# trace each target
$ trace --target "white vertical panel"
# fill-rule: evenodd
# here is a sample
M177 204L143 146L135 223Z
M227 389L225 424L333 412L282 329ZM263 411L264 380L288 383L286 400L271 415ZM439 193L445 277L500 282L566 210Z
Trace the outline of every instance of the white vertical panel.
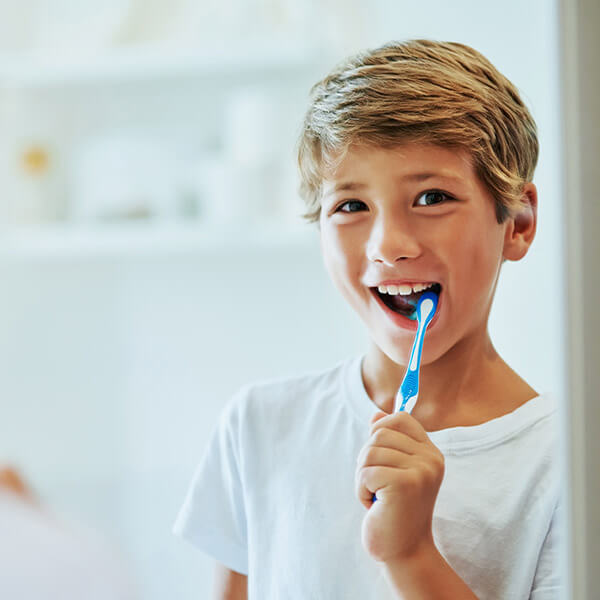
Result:
M564 106L563 153L565 180L563 191L566 202L565 212L567 248L566 280L567 286L567 386L569 402L565 425L569 474L568 499L569 527L568 560L570 576L570 599L591 600L597 598L600 587L600 572L597 567L600 545L600 437L597 430L600 425L600 405L597 398L600 385L600 319L597 300L600 295L600 271L598 267L600 256L600 205L598 198L600 175L598 160L600 153L600 6L596 0L562 0L561 5L562 97Z

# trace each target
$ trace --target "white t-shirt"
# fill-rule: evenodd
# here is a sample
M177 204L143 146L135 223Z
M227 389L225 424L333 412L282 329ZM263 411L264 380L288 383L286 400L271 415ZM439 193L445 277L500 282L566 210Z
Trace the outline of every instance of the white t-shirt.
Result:
M355 496L354 483L357 455L368 438L371 415L378 409L365 392L360 370L361 358L355 358L325 372L245 386L227 406L195 475L175 525L175 532L232 570L248 575L249 600L383 600L392 598L377 562L368 555L361 545L361 524L366 510ZM434 510L433 531L438 550L481 600L556 600L561 597L557 515L560 494L555 405L549 396L542 394L510 413L477 426L451 428L427 433L445 457L445 474Z

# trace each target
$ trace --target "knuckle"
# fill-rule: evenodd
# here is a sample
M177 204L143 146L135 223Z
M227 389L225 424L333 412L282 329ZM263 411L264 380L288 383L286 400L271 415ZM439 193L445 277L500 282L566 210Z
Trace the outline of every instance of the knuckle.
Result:
M363 446L360 450L357 456L356 463L358 465L362 464L364 461L364 455L366 451L367 447L368 446Z
M395 413L392 419L392 425L395 427L403 427L404 425L407 421L408 413L402 412L399 412Z
M366 452L365 455L364 463L370 465L376 462L377 460L378 452L377 448L373 447L369 447Z
M445 470L445 458L442 454L438 452L434 458L432 462L432 463L437 474L443 474Z
M379 429L373 434L372 438L375 443L380 443L384 442L384 441L387 436L385 429Z
M357 470L356 475L356 482L359 487L366 487L366 480L367 474L364 467L361 467Z
M423 475L425 480L427 484L437 483L443 478L444 470L443 462L436 460L429 460L424 464L423 471Z
M441 472L444 472L445 470L445 459L443 455L440 455L439 459L438 460L438 467Z
M437 466L429 462L424 469L424 473L425 479L428 484L438 479L438 471Z
M414 417L409 413L403 411L401 412L396 413L397 417L397 422L402 424L411 422L415 421Z

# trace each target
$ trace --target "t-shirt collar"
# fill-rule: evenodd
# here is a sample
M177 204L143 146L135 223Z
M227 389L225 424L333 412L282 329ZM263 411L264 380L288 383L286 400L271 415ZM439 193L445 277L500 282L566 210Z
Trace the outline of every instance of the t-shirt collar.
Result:
M556 411L556 400L553 394L546 392L526 402L511 412L478 425L455 427L428 432L428 436L437 447L456 453L466 452L472 449L492 445L517 434L524 429ZM350 359L344 364L342 375L344 390L344 395L355 417L368 428L373 414L380 410L371 399L367 393L362 376L361 368L364 355Z

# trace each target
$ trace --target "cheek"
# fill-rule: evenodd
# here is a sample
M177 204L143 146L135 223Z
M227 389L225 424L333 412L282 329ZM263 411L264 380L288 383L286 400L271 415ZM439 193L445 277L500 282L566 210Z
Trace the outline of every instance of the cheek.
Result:
M348 239L348 236L341 235L337 229L321 229L321 248L324 264L331 278L341 292L345 294L360 278L360 268L361 262L359 246Z
M476 304L486 308L491 300L501 261L502 245L502 238L497 231L487 229L487 235L479 235L467 240L462 240L460 253L461 257L460 261L463 266L459 271L460 276L459 287L473 297Z

